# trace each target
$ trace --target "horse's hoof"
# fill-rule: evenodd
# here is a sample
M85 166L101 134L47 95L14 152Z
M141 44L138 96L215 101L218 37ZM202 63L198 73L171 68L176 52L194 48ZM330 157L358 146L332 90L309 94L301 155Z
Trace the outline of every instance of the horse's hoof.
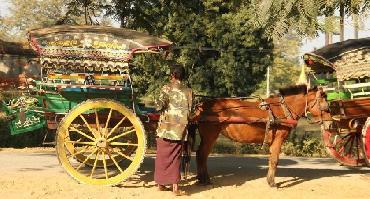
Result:
M277 184L273 181L275 180L271 179L267 178L267 181L270 187L273 188L277 187Z
M277 186L277 184L273 181L268 181L269 186L272 188L276 188Z
M212 184L210 178L200 177L202 178L198 178L197 184L202 186L211 185Z
M275 183L269 183L269 186L272 188L277 188L277 184Z
M213 185L212 184L211 182L206 182L198 181L197 180L196 185L203 186Z

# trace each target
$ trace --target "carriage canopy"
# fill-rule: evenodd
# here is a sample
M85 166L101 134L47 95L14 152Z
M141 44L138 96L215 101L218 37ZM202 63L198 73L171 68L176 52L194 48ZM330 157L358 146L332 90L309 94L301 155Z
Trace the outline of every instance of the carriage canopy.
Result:
M370 37L359 39L352 39L341 42L334 43L304 55L304 60L308 67L315 73L331 73L335 72L338 80L341 81L347 80L355 78L359 78L370 77Z
M156 37L151 36L146 33L128 29L97 26L56 26L51 28L37 29L29 31L29 39L32 47L41 57L41 63L45 68L66 67L72 69L85 69L99 71L112 71L123 70L128 67L128 62L134 53L157 52L166 49L172 44L170 41Z

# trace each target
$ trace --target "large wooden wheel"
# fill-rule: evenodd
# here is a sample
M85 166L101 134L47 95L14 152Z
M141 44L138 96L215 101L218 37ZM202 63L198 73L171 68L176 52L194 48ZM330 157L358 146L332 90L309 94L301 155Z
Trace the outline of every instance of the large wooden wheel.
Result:
M364 152L363 154L362 145L361 132L356 132L350 131L346 129L341 131L338 129L332 129L328 130L322 129L322 137L326 148L329 154L340 163L347 166L363 166L365 163Z
M370 134L370 116L365 123L365 124L362 130L363 146L365 155L365 159L368 166L370 166Z
M144 157L146 146L146 141L144 129L140 121L134 113L121 104L112 100L100 99L86 101L78 105L67 114L60 124L57 130L56 145L56 149L59 161L66 171L75 179L80 182L85 184L108 185L118 184L135 173Z

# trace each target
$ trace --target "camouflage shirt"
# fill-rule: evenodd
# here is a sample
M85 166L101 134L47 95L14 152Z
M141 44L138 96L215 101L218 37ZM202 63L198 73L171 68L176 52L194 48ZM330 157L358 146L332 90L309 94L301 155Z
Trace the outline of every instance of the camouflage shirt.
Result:
M184 134L186 131L186 127L188 123L188 118L192 103L192 90L184 85L180 81L176 80L170 83L163 86L156 104L157 105L157 109L161 111L160 121L158 125L157 134L158 137L173 140L186 140L186 136Z

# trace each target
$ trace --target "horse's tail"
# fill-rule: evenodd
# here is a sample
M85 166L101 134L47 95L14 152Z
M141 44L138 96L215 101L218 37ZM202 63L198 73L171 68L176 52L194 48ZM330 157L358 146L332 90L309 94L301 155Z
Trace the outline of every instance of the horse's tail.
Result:
M194 150L196 139L196 131L198 128L198 124L196 123L189 123L188 126L188 140L191 151L195 151Z
M186 142L183 142L182 156L181 163L181 168L182 176L186 181L190 168L191 152L194 151L195 136L196 131L197 127L197 124L189 123L187 127L187 138L188 138Z

